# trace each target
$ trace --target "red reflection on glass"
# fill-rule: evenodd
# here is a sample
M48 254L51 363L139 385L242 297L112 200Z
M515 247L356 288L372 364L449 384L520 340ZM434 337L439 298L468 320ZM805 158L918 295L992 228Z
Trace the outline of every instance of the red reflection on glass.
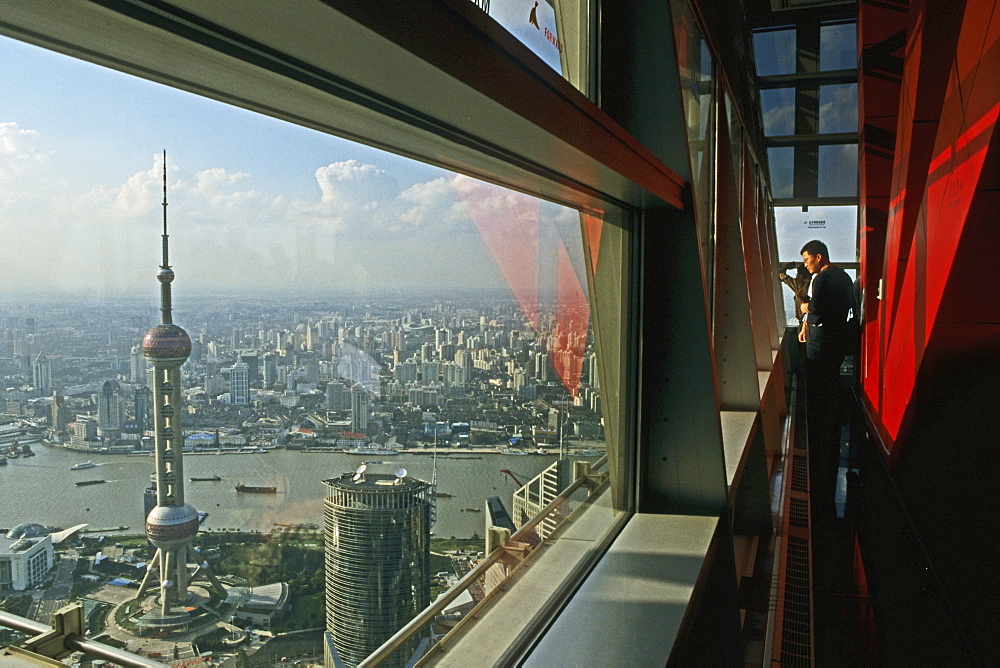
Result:
M584 353L586 348L590 308L580 282L573 267L564 243L560 240L558 247L556 321L551 340L555 345L550 347L555 369L570 395L576 397L579 387Z
M602 220L598 217L588 214L582 214L586 235L591 257L592 270L596 275L600 245L601 233L603 228Z
M456 191L483 242L519 303L526 320L537 333L563 386L571 396L576 397L580 384L589 328L590 308L586 292L572 261L566 243L555 228L541 235L542 220L540 202L534 198L464 177L458 177L453 181ZM555 244L555 304L553 318L540 319L540 276L551 275L551 242ZM601 232L602 219L585 213L582 220L592 268L596 272ZM544 235L548 252L542 253L541 242ZM578 239L570 242L580 244Z
M539 235L540 206L538 201L533 198L464 177L457 177L453 182L457 192L484 243L519 303L526 318L534 329L538 329Z

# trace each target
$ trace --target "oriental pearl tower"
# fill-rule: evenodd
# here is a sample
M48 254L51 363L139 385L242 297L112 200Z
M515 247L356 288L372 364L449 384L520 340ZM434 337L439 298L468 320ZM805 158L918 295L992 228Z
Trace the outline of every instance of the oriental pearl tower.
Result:
M159 581L158 610L146 612L139 624L167 627L185 626L187 622L188 584L196 578L204 575L220 596L226 596L224 588L192 546L200 525L197 510L185 501L184 491L181 375L180 368L190 355L192 342L184 329L172 323L171 284L175 276L168 259L166 151L163 160L163 204L162 264L156 277L160 283L161 323L150 330L143 339L142 351L154 368L153 395L153 413L155 429L155 477L157 502L146 518L146 534L156 551L141 584L136 599L140 600L146 594L155 574Z

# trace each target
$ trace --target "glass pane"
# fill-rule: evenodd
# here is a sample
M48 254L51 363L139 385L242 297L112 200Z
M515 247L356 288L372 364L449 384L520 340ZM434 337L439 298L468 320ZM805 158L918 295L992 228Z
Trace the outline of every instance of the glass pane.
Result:
M856 33L856 24L853 22L844 24L826 25L820 27L820 70L825 71L857 68Z
M602 463L622 423L618 394L627 342L594 333L623 331L628 242L619 210L581 212L2 38L0 85L6 91L0 137L0 223L8 236L0 254L4 289L17 296L0 301L0 372L6 377L0 433L5 465L0 504L7 528L26 522L75 531L34 565L18 590L41 585L58 559L70 559L86 575L97 556L96 582L63 573L73 584L72 600L95 591L119 604L117 622L138 636L200 623L215 614L279 631L326 627L348 652L371 651L486 555L486 527L508 518L514 531L574 481L574 462ZM161 580L149 564L187 563L193 544L226 591L199 577L190 588L206 608L154 605ZM573 511L599 513L598 534L627 506L584 502L590 491L582 488L541 526L526 529L538 546ZM187 333L143 338L161 323L162 285L170 285L172 322ZM621 456L610 469L615 483L597 487L592 496L629 498ZM290 613L262 619L247 607L286 596ZM343 618L377 634L340 641ZM357 604L394 610L392 620L370 618ZM144 534L147 518L161 554L179 555L161 562ZM169 258L160 244L169 196ZM609 290L598 314L590 288ZM220 636L198 641L203 650L226 645ZM149 572L141 603L128 603ZM360 604L352 594L382 592Z
M819 133L858 133L858 114L857 83L842 84L821 86L819 90Z
M792 262L801 263L800 249L809 240L818 239L826 243L830 251L832 261L836 263L857 262L857 207L852 205L843 206L775 207L775 219L779 260L782 265Z
M772 147L767 149L772 196L777 199L793 197L794 175L794 147Z
M588 92L586 88L589 74L589 10L590 4L588 0L471 0L557 72L584 93Z
M794 29L784 29L755 32L753 36L754 50L758 76L769 76L787 74L793 74L795 70L796 33Z
M715 163L713 154L715 119L715 79L714 64L706 41L695 18L686 2L673 2L675 41L678 50L677 58L687 125L687 134L692 173L691 178L695 193L695 208L704 257L710 257L709 251L712 226L711 200ZM712 260L707 260L709 267Z
M819 150L818 179L818 197L847 197L858 196L858 160L856 143L844 145L820 145Z
M766 136L785 136L795 134L795 88L779 88L777 89L764 89L760 91L762 111L765 132Z

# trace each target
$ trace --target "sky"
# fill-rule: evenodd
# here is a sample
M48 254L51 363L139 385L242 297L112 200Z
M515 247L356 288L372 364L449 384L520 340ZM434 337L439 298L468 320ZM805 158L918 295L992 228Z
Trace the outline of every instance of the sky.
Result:
M459 284L468 288L497 287L505 282L470 216L470 199L484 187L459 175L64 56L0 36L0 264L0 292L155 293L162 221L162 151L167 150L170 261L177 274L175 294L191 289L239 293L300 291L370 293L402 287L440 290ZM562 237L577 267L583 266L578 214L548 203L534 203L533 214L543 244L525 250L527 263L545 263L545 238Z

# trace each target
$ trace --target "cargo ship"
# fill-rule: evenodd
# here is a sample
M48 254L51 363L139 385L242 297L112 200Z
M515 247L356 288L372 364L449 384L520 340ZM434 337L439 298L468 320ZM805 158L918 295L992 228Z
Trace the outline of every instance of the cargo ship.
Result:
M98 484L102 484L108 482L104 479L95 479L93 480L78 481L74 483L77 486L85 486Z
M242 483L238 483L235 488L237 492L248 493L256 493L273 494L277 493L277 488L269 486L249 486Z
M221 476L217 475L206 477L191 477L188 479L192 482L205 481L220 481L222 480Z

